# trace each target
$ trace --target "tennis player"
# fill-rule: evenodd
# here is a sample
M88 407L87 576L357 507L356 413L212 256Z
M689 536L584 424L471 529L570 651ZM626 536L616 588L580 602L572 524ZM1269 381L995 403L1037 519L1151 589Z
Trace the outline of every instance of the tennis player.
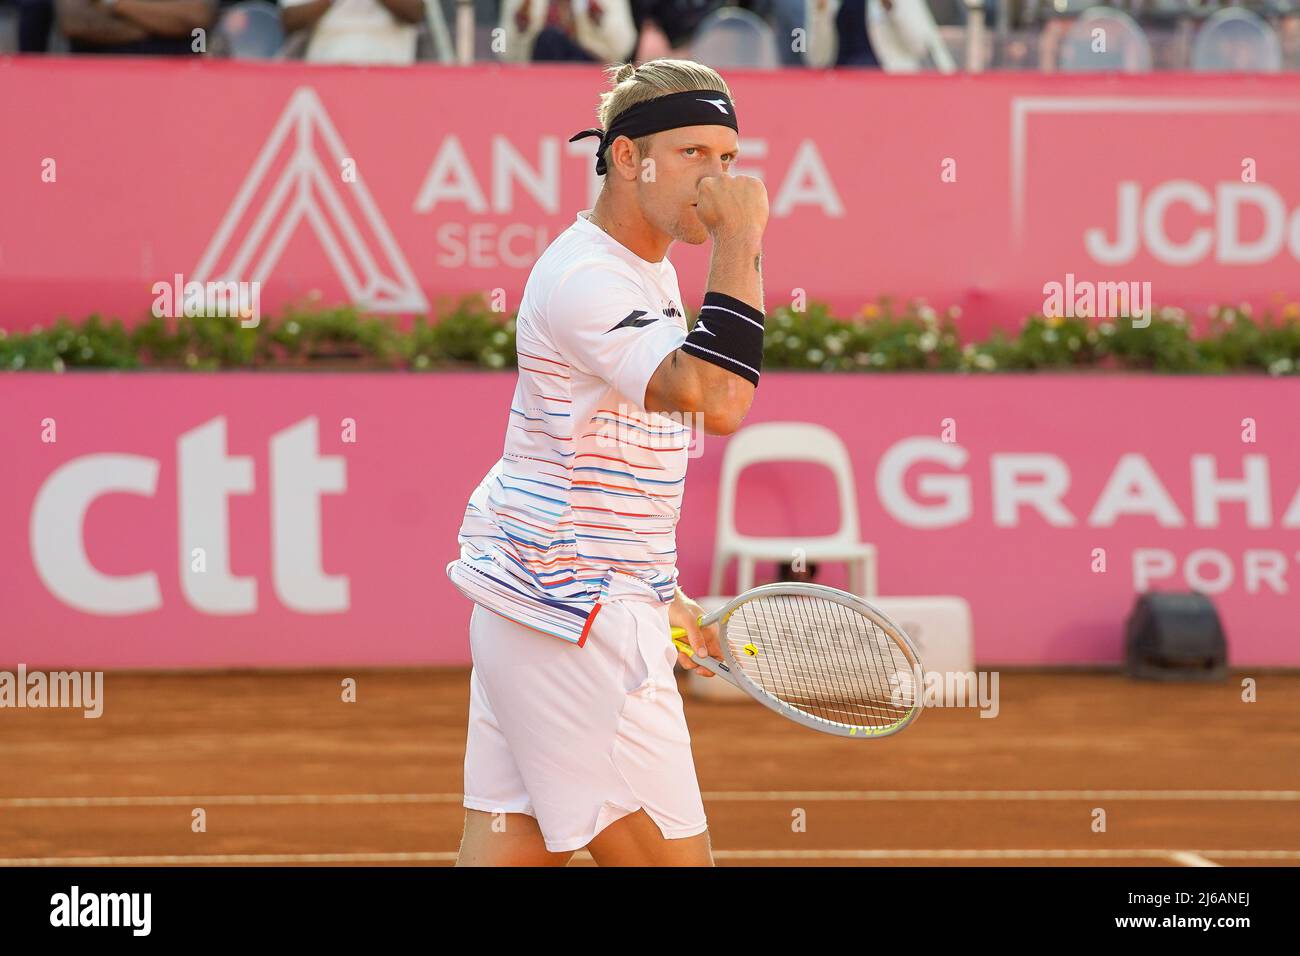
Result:
M460 556L446 568L454 585L474 602L469 631L473 660L465 772L465 827L458 865L563 865L583 846L600 865L712 865L707 826L673 665L698 666L670 644L670 626L684 626L696 651L721 657L716 629L696 626L702 609L677 587L675 528L680 515L692 428L723 435L736 431L751 405L761 366L764 321L760 245L769 212L762 182L730 172L738 151L736 112L726 83L716 71L691 61L664 59L613 68L598 110L600 126L572 137L598 137L596 172L605 177L600 196L539 257L527 282L517 317L518 380L508 416L503 454L472 494L459 532ZM675 270L666 255L673 240L712 246L709 274L696 322L688 329Z

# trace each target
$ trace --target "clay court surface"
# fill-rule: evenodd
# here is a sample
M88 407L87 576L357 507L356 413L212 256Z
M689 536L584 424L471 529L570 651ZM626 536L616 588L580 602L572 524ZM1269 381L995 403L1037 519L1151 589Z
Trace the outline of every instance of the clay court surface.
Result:
M1003 671L998 717L983 720L976 709L931 709L902 734L882 741L852 741L809 732L752 703L686 702L716 859L722 865L1172 865L1300 865L1300 674L1253 673L1210 685L1138 684L1116 674ZM409 671L106 675L104 716L96 721L67 710L0 710L0 864L451 864L459 840L468 670ZM1257 679L1257 703L1241 702L1243 676ZM357 679L357 703L341 702L341 680ZM206 810L207 832L191 832L192 810ZM1106 833L1091 832L1094 807L1106 811ZM572 865L591 865L590 856L579 852ZM806 832L793 830L802 809Z

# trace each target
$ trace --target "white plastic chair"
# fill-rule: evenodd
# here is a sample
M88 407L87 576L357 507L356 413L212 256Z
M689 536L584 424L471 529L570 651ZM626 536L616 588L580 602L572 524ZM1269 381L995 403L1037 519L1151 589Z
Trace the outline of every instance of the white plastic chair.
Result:
M225 55L234 59L268 60L277 58L285 42L285 34L281 23L279 9L276 5L265 0L248 0L223 10L216 24L214 46Z
M1153 60L1150 43L1144 31L1132 17L1122 11L1103 6L1089 8L1071 25L1062 39L1058 53L1058 65L1062 72L1112 72L1135 73L1150 72ZM1105 45L1105 52L1094 51L1094 36L1100 36Z
M800 550L809 562L846 562L849 567L849 590L866 598L877 594L876 548L861 540L855 481L849 454L842 440L829 428L808 422L761 423L741 429L729 442L724 455L720 485L717 537L709 591L715 595L722 594L724 570L733 557L737 562L737 594L754 587L754 569L757 561L789 561ZM840 518L839 530L825 536L783 538L742 535L735 529L736 491L740 474L745 468L760 463L793 461L821 464L833 473L837 487Z
M1194 40L1191 58L1191 69L1201 72L1281 72L1283 59L1279 36L1270 24L1254 12L1239 8L1225 8L1214 13L1199 29Z
M725 7L707 15L701 22L690 44L691 58L716 69L741 68L776 69L781 65L773 30L764 20L750 11L741 8Z

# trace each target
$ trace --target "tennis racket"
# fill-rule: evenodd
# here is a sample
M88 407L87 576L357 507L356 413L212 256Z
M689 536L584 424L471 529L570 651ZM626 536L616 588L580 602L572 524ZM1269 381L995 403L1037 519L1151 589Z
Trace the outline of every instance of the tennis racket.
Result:
M920 714L922 662L907 634L879 610L853 594L821 585L802 583L776 583L753 588L698 620L701 626L718 625L723 660L695 655L684 628L672 627L673 644L693 660L750 695L775 712L813 730L842 736L871 739L898 733Z

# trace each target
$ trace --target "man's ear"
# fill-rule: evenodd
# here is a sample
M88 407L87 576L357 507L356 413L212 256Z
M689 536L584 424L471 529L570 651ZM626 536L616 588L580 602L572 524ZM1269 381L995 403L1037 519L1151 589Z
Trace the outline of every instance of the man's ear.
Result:
M626 136L620 136L609 146L606 161L608 170L615 171L620 178L627 179L635 179L640 173L640 162L639 151L634 142Z

